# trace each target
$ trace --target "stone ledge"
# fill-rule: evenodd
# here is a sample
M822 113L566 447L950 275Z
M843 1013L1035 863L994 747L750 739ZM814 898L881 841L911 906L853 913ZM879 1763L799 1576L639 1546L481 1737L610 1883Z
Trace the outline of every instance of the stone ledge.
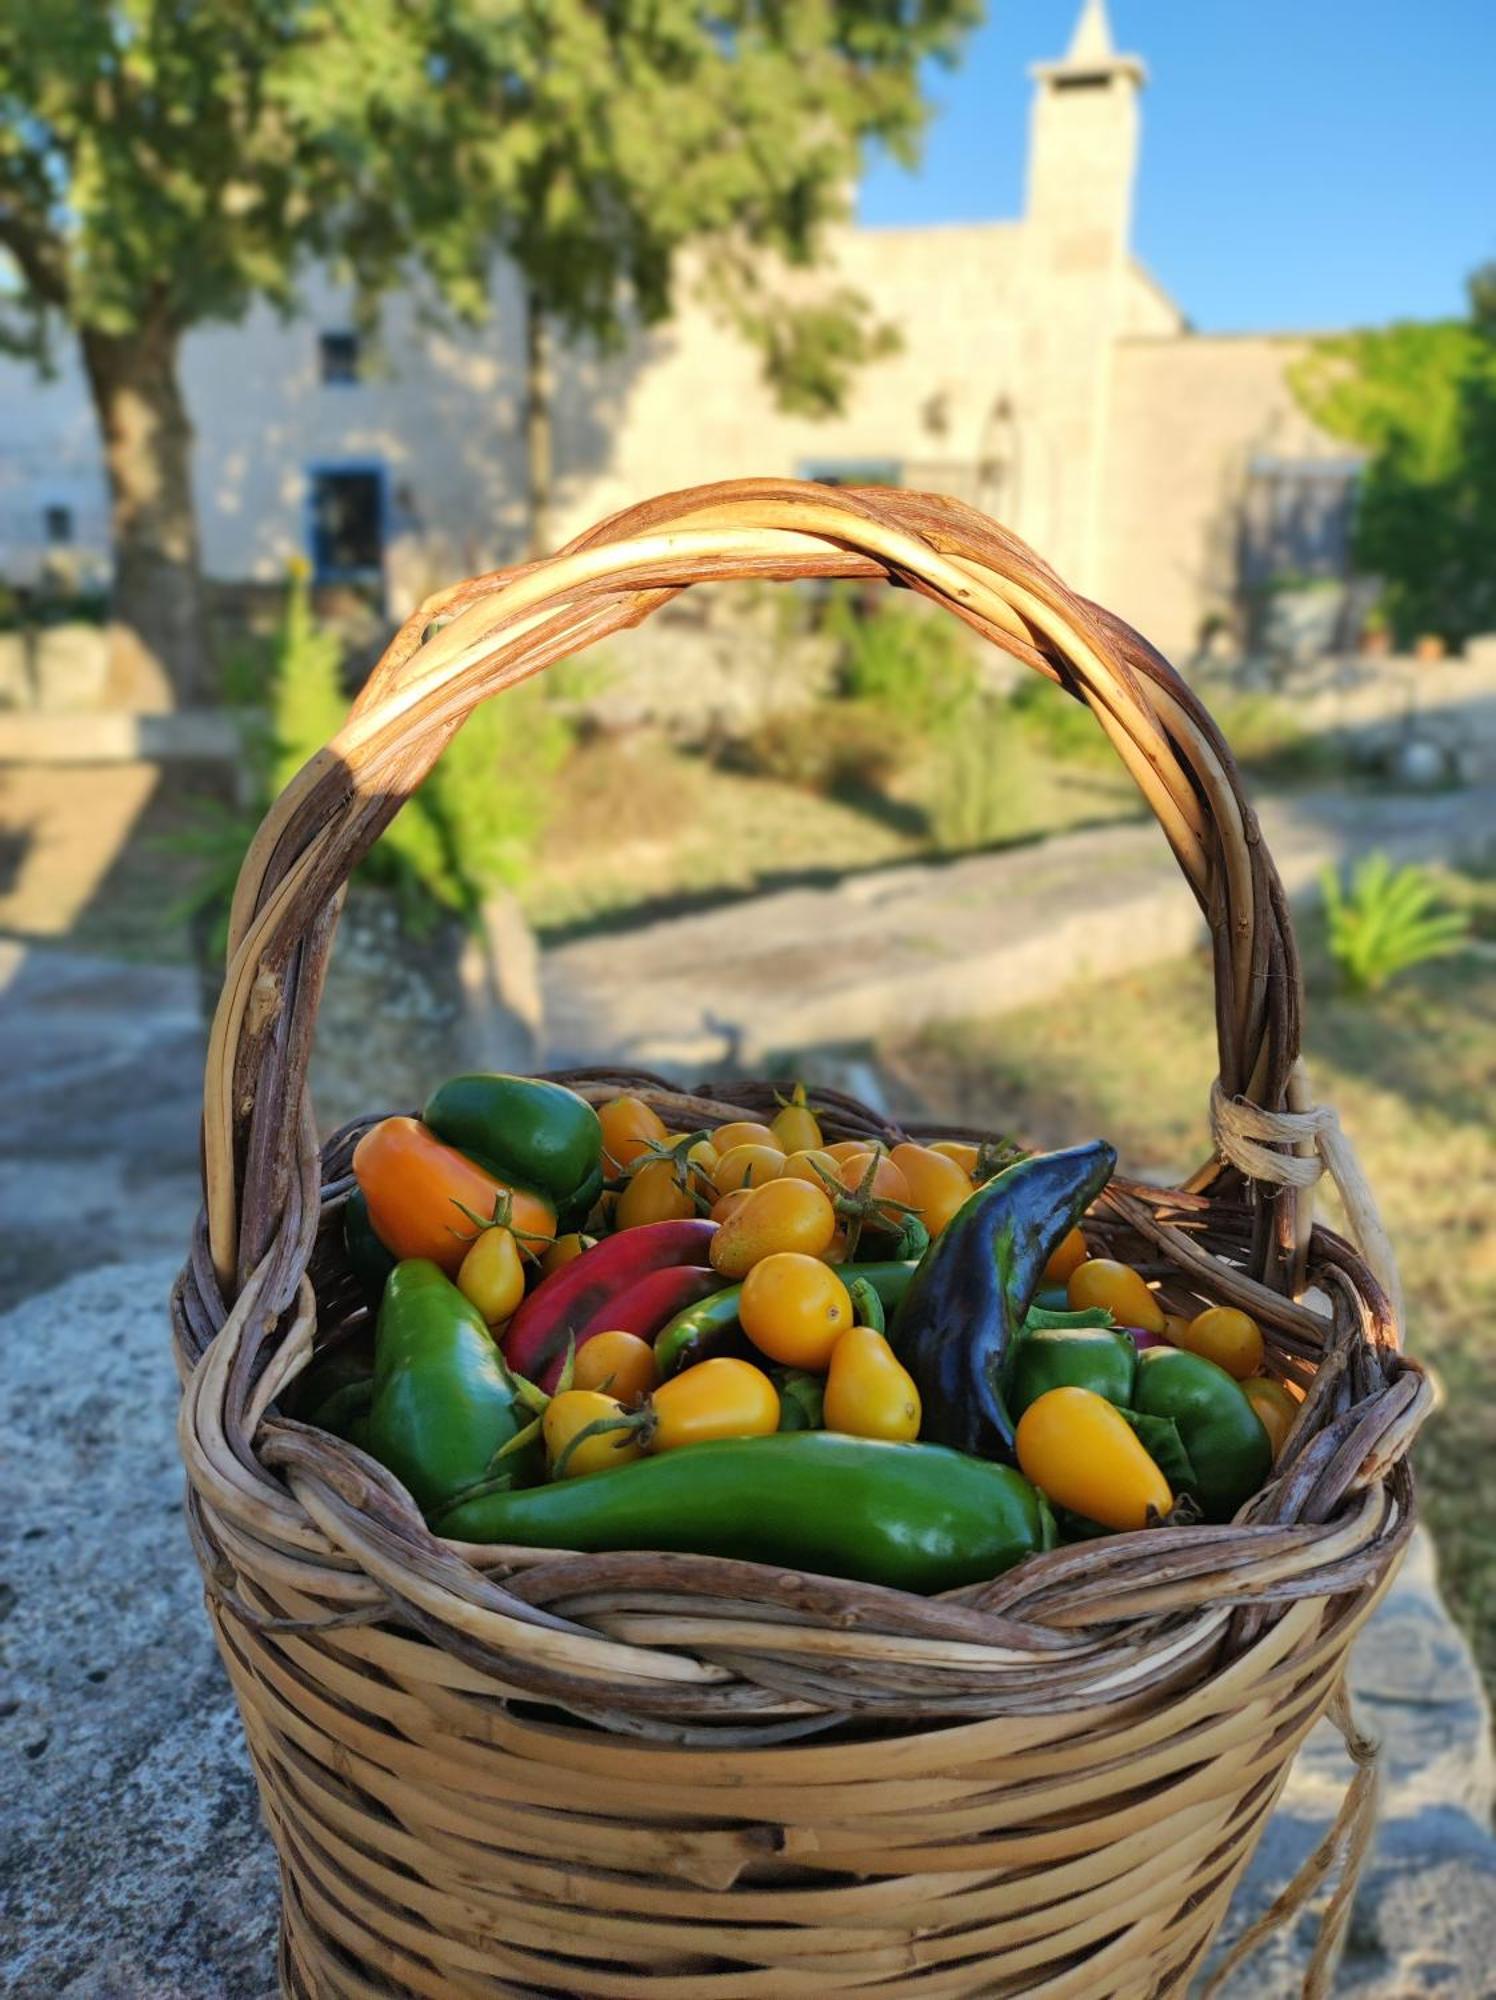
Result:
M176 1261L157 1259L94 1269L0 1317L0 1535L5 1583L0 1598L8 1677L0 1739L20 1780L7 1782L10 1841L0 1876L8 1955L0 1959L0 1988L29 2000L273 2000L276 1864L262 1828L233 1703L211 1643L182 1519L165 1302ZM1382 1731L1386 1755L1385 1822L1358 1906L1338 1991L1361 2000L1481 2000L1496 1962L1496 1847L1484 1823L1493 1789L1488 1715L1470 1654L1438 1599L1431 1551L1422 1541L1356 1651L1353 1677L1363 1718ZM1345 1761L1324 1729L1307 1745L1235 1906L1228 1935L1266 1904L1318 1838L1338 1801ZM1298 1989L1311 1924L1273 1942L1231 1982L1230 2000L1284 2000Z

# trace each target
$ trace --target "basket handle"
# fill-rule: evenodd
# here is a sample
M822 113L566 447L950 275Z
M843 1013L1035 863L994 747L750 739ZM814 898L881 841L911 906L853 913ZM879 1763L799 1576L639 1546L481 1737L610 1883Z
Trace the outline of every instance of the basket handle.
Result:
M267 1302L290 1302L310 1248L307 1189L316 1184L304 1100L312 1027L346 879L479 702L637 622L696 582L827 578L883 580L918 591L1088 705L1153 811L1211 930L1219 1062L1212 1156L1188 1184L1198 1191L1235 1176L1258 1189L1251 1263L1261 1281L1289 1292L1302 1280L1317 1173L1325 1128L1305 1122L1308 1096L1297 1068L1302 1002L1300 969L1286 900L1227 747L1195 694L1123 621L1070 591L1018 538L965 505L936 496L879 488L833 490L800 481L741 479L663 496L615 515L546 560L477 577L430 598L398 632L332 742L310 760L271 808L245 856L231 911L227 974L210 1035L204 1094L203 1163L208 1242L220 1286L231 1297L267 1256L273 1258Z

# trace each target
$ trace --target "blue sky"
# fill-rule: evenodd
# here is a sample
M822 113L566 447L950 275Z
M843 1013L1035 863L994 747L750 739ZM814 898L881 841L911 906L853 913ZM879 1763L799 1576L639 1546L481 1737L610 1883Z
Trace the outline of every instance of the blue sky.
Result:
M1460 312L1465 273L1496 253L1496 0L1132 0L1110 0L1118 47L1143 55L1148 67L1134 241L1137 252L1202 330L1321 329ZM899 223L1017 216L1021 207L1031 62L1064 52L1080 0L989 0L988 17L955 73L932 69L929 92L938 106L916 174L877 161L864 182L859 212L870 223Z

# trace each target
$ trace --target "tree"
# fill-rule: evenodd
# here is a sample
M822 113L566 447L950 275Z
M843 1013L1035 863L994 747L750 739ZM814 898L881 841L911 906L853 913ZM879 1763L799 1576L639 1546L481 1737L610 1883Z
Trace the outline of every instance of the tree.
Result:
M781 395L833 407L852 368L887 343L859 298L788 285L778 299L762 283L765 256L796 275L812 264L869 140L907 157L922 126L921 62L951 55L979 0L538 0L502 7L478 0L0 0L0 241L19 282L5 303L5 340L41 357L59 322L77 334L100 427L111 494L116 618L165 668L180 695L192 693L205 659L203 601L191 488L191 428L178 381L181 340L197 324L238 319L258 297L291 312L304 263L325 258L352 280L366 306L421 269L448 310L479 315L495 250L515 259L530 301L532 487L542 512L548 485L547 326L609 342L670 312L680 252L701 243L700 282L759 349Z
M1323 340L1293 369L1290 380L1303 406L1325 429L1369 451L1358 499L1354 549L1358 566L1384 579L1386 611L1400 643L1436 632L1457 643L1477 632L1496 630L1496 272L1488 267L1471 278L1471 320L1400 324Z

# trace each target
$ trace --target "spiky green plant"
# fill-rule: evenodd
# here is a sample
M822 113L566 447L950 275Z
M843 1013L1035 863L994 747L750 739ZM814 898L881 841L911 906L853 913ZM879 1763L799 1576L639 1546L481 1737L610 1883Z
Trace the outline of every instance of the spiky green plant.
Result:
M1438 888L1430 873L1413 865L1395 867L1384 853L1376 852L1363 859L1351 873L1348 888L1334 869L1327 867L1321 877L1326 913L1328 947L1347 991L1358 994L1378 994L1397 974L1435 958L1453 955L1463 949L1470 930L1466 914L1438 907Z

